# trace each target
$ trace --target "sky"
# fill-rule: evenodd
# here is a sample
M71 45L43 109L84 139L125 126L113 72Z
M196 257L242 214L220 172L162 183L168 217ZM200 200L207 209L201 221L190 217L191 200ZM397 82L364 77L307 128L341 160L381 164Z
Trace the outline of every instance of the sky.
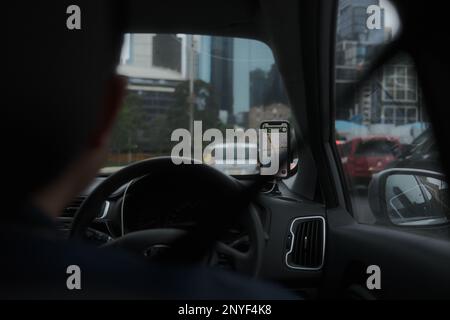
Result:
M396 10L392 3L386 0L380 0L380 6L385 9L385 27L389 27L392 28L393 34L394 35L399 31L400 23L398 15Z

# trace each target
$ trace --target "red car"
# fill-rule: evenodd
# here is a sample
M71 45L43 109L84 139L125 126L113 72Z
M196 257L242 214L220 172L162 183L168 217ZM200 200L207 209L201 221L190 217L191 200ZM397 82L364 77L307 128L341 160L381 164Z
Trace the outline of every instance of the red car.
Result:
M352 180L352 185L360 185L367 186L369 183L373 174L385 169L387 165L393 161L399 156L401 149L400 143L397 138L386 136L369 136L365 137L358 137L344 143L338 144L338 148L340 153L344 170L348 178Z

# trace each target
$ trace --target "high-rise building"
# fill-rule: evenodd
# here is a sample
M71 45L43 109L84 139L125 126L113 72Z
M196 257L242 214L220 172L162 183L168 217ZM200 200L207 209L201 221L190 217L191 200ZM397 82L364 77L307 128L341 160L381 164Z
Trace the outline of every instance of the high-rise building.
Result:
M345 40L350 40L354 41L372 43L372 44L381 43L384 41L384 10L380 6L380 0L339 0L338 17L338 24L337 29L338 37L338 41ZM382 29L368 29L366 24L368 16L367 8L373 5L380 7L381 11L381 21Z
M176 86L182 81L187 80L187 66L186 37L170 34L128 34L125 36L124 47L122 53L121 63L118 68L118 72L128 78L128 91L139 95L146 120L150 121L157 115L166 113L169 107L173 104L175 99L174 94Z
M205 58L210 60L210 83L214 89L219 101L219 110L227 114L227 123L234 124L233 109L233 44L234 46L233 38L221 37L211 37L210 52L206 52L206 57Z
M198 78L211 84L215 91L219 95L220 109L226 116L228 125L248 126L248 114L251 107L261 105L266 96L271 94L275 97L281 97L276 101L270 101L270 103L287 102L282 81L277 69L274 69L274 59L270 48L262 42L246 39L202 36L199 46L198 59Z
M354 91L354 85L380 49L393 38L391 27L385 27L385 10L379 0L339 0L336 49L336 68L335 72L336 80L336 94L339 98L344 95L349 99L346 103L337 106L336 118L358 122L366 125L377 124L389 124L394 126L412 123L422 119L418 86L414 67L411 62L403 57L389 62L382 70L377 72L359 91L351 97L346 93ZM373 5L378 6L380 10L381 28L372 30L367 27L367 20L369 16L367 8Z

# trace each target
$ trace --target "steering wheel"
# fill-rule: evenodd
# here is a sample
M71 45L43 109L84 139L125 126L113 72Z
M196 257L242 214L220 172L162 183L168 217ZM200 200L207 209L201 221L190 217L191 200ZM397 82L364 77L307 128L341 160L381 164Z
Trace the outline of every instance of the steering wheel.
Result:
M199 207L185 209L196 211L197 222L199 226L189 231L179 229L165 228L142 230L128 233L107 243L104 247L119 247L129 251L150 257L162 250L176 253L178 262L184 262L192 257L204 257L213 252L228 257L233 263L235 270L256 277L261 264L264 240L264 231L258 214L254 206L250 205L245 208L233 208L236 210L242 210L243 215L241 221L248 234L249 242L249 251L242 252L220 241L219 237L231 223L236 214L228 214L233 207L233 201L242 189L241 185L238 181L210 166L198 163L192 164L174 164L173 157L158 157L134 163L120 170L107 178L90 193L81 206L76 214L72 225L71 238L85 239L88 227L101 210L103 204L113 192L135 179L148 176L157 184L160 179L170 179L173 183L180 184L186 188L194 188L202 196ZM178 158L179 162L183 159Z

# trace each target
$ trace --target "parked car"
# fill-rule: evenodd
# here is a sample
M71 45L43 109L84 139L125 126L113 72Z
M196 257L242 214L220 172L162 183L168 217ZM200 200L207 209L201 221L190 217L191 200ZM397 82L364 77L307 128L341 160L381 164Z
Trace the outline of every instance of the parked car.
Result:
M365 137L358 137L339 145L342 163L347 176L352 181L351 186L362 186L367 187L373 174L385 169L388 165L397 159L401 152L401 146L399 141L397 138L386 136L369 136Z

